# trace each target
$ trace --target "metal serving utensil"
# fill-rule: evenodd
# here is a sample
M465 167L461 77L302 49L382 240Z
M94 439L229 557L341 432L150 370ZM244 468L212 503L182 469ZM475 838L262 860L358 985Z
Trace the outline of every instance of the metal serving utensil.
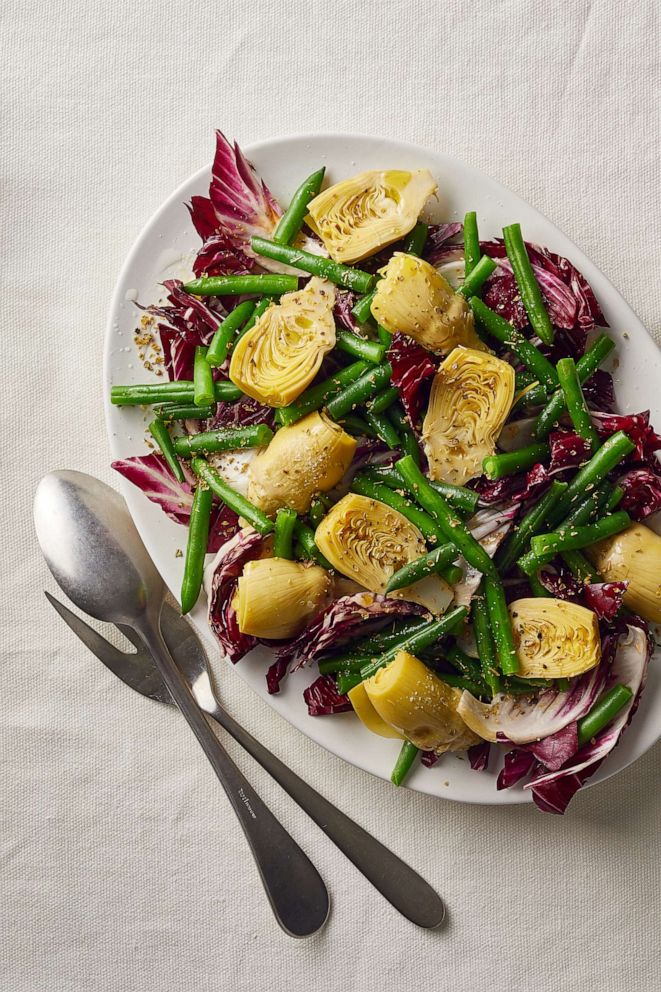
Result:
M209 673L207 656L198 637L188 622L166 602L161 615L161 623L165 639L201 708L216 720L280 785L391 904L410 921L423 928L437 928L444 920L445 908L439 896L424 879L393 853L310 786L235 721L218 702ZM125 652L115 647L93 628L47 592L48 600L73 631L107 668L134 690L159 702L171 703L169 696L155 669L150 655L130 628L115 625L138 648L136 653Z
M58 584L79 608L99 620L113 622L130 631L142 648L149 651L164 684L191 727L225 790L244 831L278 923L290 936L307 936L322 928L329 914L329 899L326 887L313 864L255 792L219 742L164 641L159 622L165 587L141 540L125 504L117 492L91 476L71 471L58 471L43 477L35 494L34 513L37 534L45 559Z

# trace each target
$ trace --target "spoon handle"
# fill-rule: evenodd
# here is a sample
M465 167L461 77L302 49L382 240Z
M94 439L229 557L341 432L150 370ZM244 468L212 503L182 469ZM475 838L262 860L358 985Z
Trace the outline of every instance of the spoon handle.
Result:
M419 927L434 928L441 924L445 916L445 906L438 894L417 872L309 785L231 717L216 700L214 708L207 711L278 783L284 790L310 817L397 911Z
M266 806L221 745L204 716L164 641L157 623L145 619L138 630L153 657L169 692L202 746L238 817L253 854L276 919L285 932L294 937L308 936L320 929L326 921L329 910L329 897L324 882L307 856Z

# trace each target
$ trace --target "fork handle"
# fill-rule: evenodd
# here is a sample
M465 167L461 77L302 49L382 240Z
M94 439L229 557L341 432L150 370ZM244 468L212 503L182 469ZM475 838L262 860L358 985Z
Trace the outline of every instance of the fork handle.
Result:
M308 936L320 929L326 921L329 910L329 897L324 883L311 861L260 798L227 753L213 732L203 712L195 701L187 684L164 641L157 622L145 616L139 632L155 661L169 692L196 736L222 785L240 822L253 854L265 889L277 921L286 933L295 937Z
M284 790L311 818L355 866L398 911L417 926L424 928L435 928L441 924L445 915L444 903L432 887L413 869L309 785L240 725L216 702L214 709L207 711L275 780Z

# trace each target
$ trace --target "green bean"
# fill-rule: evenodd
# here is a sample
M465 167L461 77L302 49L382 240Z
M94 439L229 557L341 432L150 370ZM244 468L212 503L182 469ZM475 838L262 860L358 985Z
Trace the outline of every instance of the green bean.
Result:
M389 332L381 325L377 323L377 334L379 341L383 344L388 348L391 346L392 342L393 335Z
M208 538L213 497L212 491L205 486L198 484L193 497L188 530L188 537L181 591L181 614L187 614L194 606L197 601L202 584L205 559L208 543Z
M477 264L465 278L463 283L457 290L458 293L467 299L471 297L475 297L482 287L486 280L490 277L497 267L497 263L488 256L484 255L479 260Z
M451 674L453 673L440 672L437 677L450 686L468 691L477 698L490 698L490 693L485 683L476 681L466 676Z
M340 350L355 357L365 360L378 365L383 361L386 349L382 344L359 336L347 330L342 330L337 333L336 338L336 347Z
M553 365L533 343L529 341L511 324L484 304L478 297L472 297L469 302L472 310L479 323L490 336L494 338L515 354L526 367L535 375L536 379L550 389L556 389L558 385L557 373Z
M481 255L476 211L470 211L465 214L463 226L464 250L464 268L466 278L474 270L480 259Z
M148 429L163 455L175 478L182 484L185 480L185 475L177 457L177 454L170 434L163 421L157 418L151 422Z
M606 502L610 491L610 486L607 491L604 487L598 487L593 492L577 505L575 509L558 525L554 525L557 530L565 530L588 523L591 519Z
M234 342L234 346L256 325L258 321L274 302L272 296L265 296L257 302L252 314L241 329L237 332Z
M458 565L450 564L440 570L439 574L445 581L449 585L454 585L463 579L464 573L462 568Z
M376 281L374 276L362 270L343 265L326 258L289 246L276 244L271 241L254 235L251 239L251 247L257 254L292 266L296 268L328 280L346 288L355 290L360 293L368 293L373 287Z
M264 535L272 532L275 524L257 507L241 494L228 485L211 465L205 459L194 457L191 463L194 472L224 504L246 520L260 533Z
M618 511L604 517L592 524L588 524L537 536L531 539L531 548L534 554L539 558L549 555L553 556L561 552L577 550L587 547L602 539L615 535L628 527L631 522L629 515L624 511Z
M318 497L313 498L308 512L308 516L313 527L316 529L326 515L326 508L323 502Z
M445 655L448 661L456 668L460 675L470 679L479 684L482 680L482 677L478 659L473 659L464 652L455 644L446 649Z
M406 237L402 245L402 252L418 257L422 255L428 236L429 229L428 225L422 222L418 222Z
M381 365L372 366L357 379L349 384L326 403L326 412L332 419L339 420L357 406L363 404L370 398L382 389L389 383L392 373L392 368L389 362Z
M619 504L625 493L623 487L616 485L608 496L604 503L603 508L604 512L609 513L613 511Z
M597 736L632 699L633 693L630 687L623 684L616 684L599 700L595 703L588 713L578 721L578 739L579 747L582 747Z
M494 559L499 571L503 573L509 569L523 552L531 537L536 535L543 527L558 498L567 488L567 483L554 480L548 490L521 520L498 550Z
M391 782L396 786L400 786L403 782L408 774L416 758L419 753L419 749L409 741L405 740L402 745L398 758L391 774Z
M444 497L449 504L459 510L468 514L475 513L480 496L474 491L465 487L458 486L448 483L430 481L431 486ZM378 467L364 470L363 476L371 481L384 484L395 490L401 490L403 486L401 477L395 469L391 469Z
M451 563L457 556L456 549L453 544L446 543L405 565L394 573L389 580L385 589L386 593L409 586L431 574L437 573L445 566Z
M418 616L410 619L395 623L392 630L382 630L377 633L361 639L352 645L352 649L356 654L369 655L368 660L390 648L401 643L414 631L425 625L426 621Z
M352 314L360 324L366 324L371 318L371 305L376 293L375 289L360 297L352 309Z
M521 232L520 224L516 223L505 227L503 233L506 251L532 328L543 343L551 345L554 339L554 330L547 311L539 284L534 273Z
M111 391L111 404L120 406L151 405L162 403L194 403L194 382L181 380L174 382L167 382L120 386L112 386ZM242 394L240 389L228 381L214 382L214 396L212 401L225 402L232 401L240 398Z
M401 475L406 488L433 519L437 522L443 533L446 540L453 543L469 564L484 574L496 575L494 563L484 549L473 536L466 525L456 514L445 500L430 484L410 456L406 456L397 462L395 467Z
M419 467L421 460L420 450L417 437L415 433L411 428L402 407L400 403L396 401L388 410L387 414L389 419L398 433L400 440L400 446L404 455L410 455Z
M250 274L246 275L231 275L204 277L193 280L182 286L185 292L198 296L247 295L278 295L294 291L298 288L298 277L294 275L268 274Z
M276 411L276 421L284 426L291 424L322 407L326 401L357 379L371 367L364 361L357 361L333 374L330 378L310 387L297 398L296 402L291 404Z
M216 405L215 403L207 407L199 407L192 404L168 404L161 406L155 407L154 414L159 418L167 422L183 420L204 420L213 418L216 412Z
M316 544L314 533L312 529L299 520L298 520L295 527L295 533L304 557L315 562L328 570L332 570L333 566L325 557Z
M465 618L467 611L465 607L455 607L441 618L426 623L413 632L399 644L388 649L381 656L376 658L361 670L362 679L370 678L382 667L393 661L399 651L405 651L414 655L429 647L443 636L454 631Z
M196 346L194 358L194 405L206 407L213 403L215 398L214 385L211 369L206 358L207 348L202 346Z
M584 464L570 482L566 491L562 494L557 503L552 518L552 526L556 525L579 500L601 483L612 469L624 458L634 450L635 446L623 431L618 431L606 440L588 462Z
M373 399L368 402L368 410L377 414L382 413L388 409L399 397L399 390L395 387L391 386L384 389L376 395Z
M376 431L361 417L354 414L348 414L341 420L341 426L345 431L354 436L364 436L369 438L376 439L377 435Z
M399 434L385 414L375 413L368 409L365 414L365 420L376 434L378 438L384 442L389 448L394 449L399 448L401 443Z
M343 671L338 674L336 678L338 694L343 695L349 693L357 685L361 683L363 679L360 673L352 671Z
M519 664L512 630L511 621L502 584L497 576L486 576L484 582L485 595L490 625L493 636L500 669L504 675L516 674L519 670Z
M512 407L512 412L522 407L527 409L541 406L547 402L548 398L548 394L544 385L535 379L532 373L528 373L530 380L528 383L517 384L516 391L518 397L515 401Z
M603 363L615 346L614 341L602 333L593 342L576 364L576 369L579 381L582 386L591 377ZM538 416L533 429L534 436L538 439L544 439L558 422L565 408L565 398L562 389L557 389Z
M549 457L550 453L549 445L543 442L533 444L517 450L485 457L483 461L483 470L488 479L495 480L524 471Z
M361 668L368 664L370 660L369 656L346 655L337 655L327 659L320 660L318 663L318 670L321 675L346 673L347 674L355 674L359 673Z
M562 552L561 557L572 573L582 584L598 582L602 579L597 571L580 551L574 550Z
M265 424L256 424L243 427L233 428L222 428L215 430L177 437L174 441L174 449L178 455L186 457L207 452L220 452L266 446L273 437L273 431Z
M291 560L293 557L293 537L295 528L297 521L297 514L293 509L285 507L277 510L274 528L273 556L278 558Z
M355 476L351 484L351 491L382 503L399 512L418 528L428 542L434 543L443 542L443 531L433 518L410 501L399 492L394 490L383 484L370 481L363 473Z
M471 615L473 630L478 651L483 680L488 686L494 696L501 691L501 683L496 660L496 651L489 620L486 604L483 579L471 606Z
M558 360L556 367L561 388L564 395L564 401L574 428L577 434L590 444L593 452L599 447L600 441L599 436L592 422L582 390L574 360L570 356Z
M252 315L255 309L255 301L246 301L235 308L221 323L215 333L207 353L207 361L211 367L219 367L223 365L227 357L233 338L239 329Z
M324 166L306 178L294 193L287 209L280 219L272 235L274 243L290 245L302 227L309 203L320 191L325 172Z

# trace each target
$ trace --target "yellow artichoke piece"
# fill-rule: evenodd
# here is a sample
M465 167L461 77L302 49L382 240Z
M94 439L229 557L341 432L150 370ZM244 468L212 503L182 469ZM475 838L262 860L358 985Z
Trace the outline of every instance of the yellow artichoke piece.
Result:
M405 236L415 225L426 200L437 190L437 185L428 169L412 172L397 170L382 171L374 170L362 173L322 191L308 206L307 224L320 237L332 259L344 263L356 262Z
M372 732L382 737L402 739L402 736L396 729L385 722L378 713L372 704L367 693L364 683L360 683L348 692L349 699L356 714L365 727Z
M485 347L475 332L473 316L467 301L459 294L455 292L445 278L427 261L396 251L382 272L383 278L377 283L376 292L370 309L378 323L391 333L402 332L433 352L445 355L459 344L485 352Z
M382 593L392 575L404 565L417 559L426 552L425 540L419 530L399 512L378 501L359 495L350 493L344 497L331 509L318 526L315 535L317 546L337 570L374 593ZM433 575L389 595L419 603L435 614L444 613L452 599L452 589L438 576Z
M267 448L253 459L249 469L248 497L268 514L274 514L279 508L288 506L300 513L307 511L315 494L328 491L338 484L349 467L356 448L356 441L337 424L323 414L314 412L295 423L277 431Z
M606 581L619 581L626 580L629 584L623 599L625 605L652 623L661 623L661 536L642 524L634 523L625 530L611 538L606 539L587 549L585 553L596 566Z
M453 349L441 365L433 380L428 407L423 423L423 442L429 465L429 474L434 480L463 485L471 479L482 474L482 460L494 452L497 439L509 414L513 401L515 381L514 371L511 365L485 352L460 346Z
M245 393L262 403L274 407L283 407L294 401L316 376L324 357L335 345L336 338L333 311L335 300L335 289L332 283L313 276L303 289L282 296L279 303L270 306L251 329L239 339L232 353L229 372L230 380Z
M331 579L326 570L321 567L278 558L266 558L247 562L237 584L237 592L234 601L240 632L262 638L277 639L294 637L302 631L310 619L321 609L330 593Z
M523 678L564 678L577 676L595 667L601 659L601 643L597 616L593 611L570 602L553 598L535 597L516 600L510 604L509 609L519 664L519 676Z
M457 707L462 695L461 691L444 683L416 657L401 650L392 661L364 683L366 692L374 708L381 718L419 748L439 753L464 750L480 742L480 738L471 731L457 713Z

